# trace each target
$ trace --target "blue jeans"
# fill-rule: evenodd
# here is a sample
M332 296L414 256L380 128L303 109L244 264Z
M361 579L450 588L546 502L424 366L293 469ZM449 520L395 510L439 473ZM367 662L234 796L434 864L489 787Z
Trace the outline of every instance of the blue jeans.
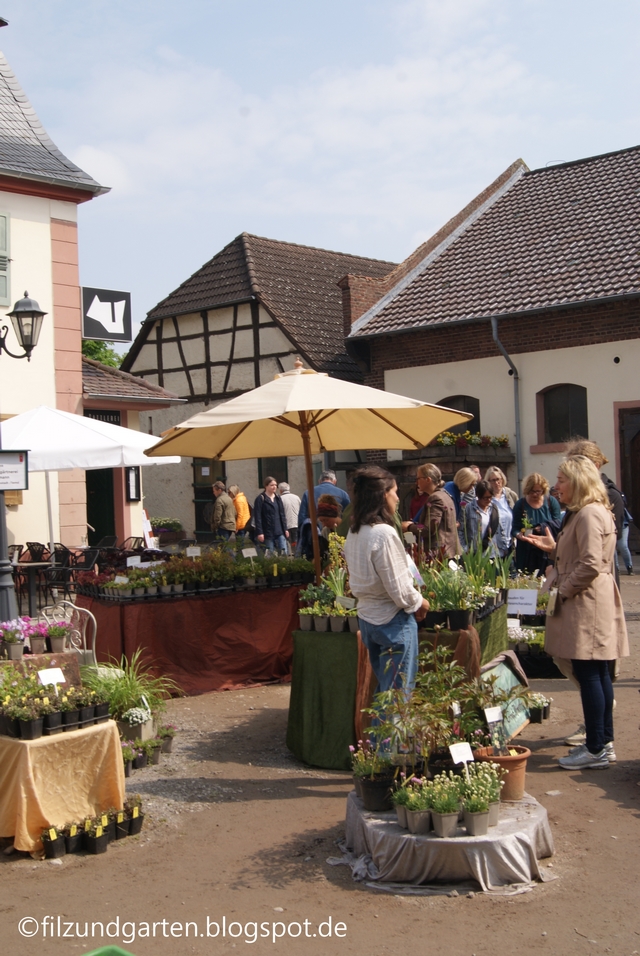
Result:
M633 560L628 546L629 526L627 523L623 528L621 536L617 542L616 559L616 564L618 559L618 554L622 557L627 571L633 568Z
M378 692L396 688L403 688L408 691L413 688L417 670L418 648L418 630L415 616L401 609L386 625L376 625L359 618L359 622L362 640L368 651L372 668L378 681Z
M271 538L265 537L263 543L264 549L272 551L277 550L281 552L287 552L287 540L284 534L280 535L276 535Z
M574 674L579 683L586 730L586 746L591 754L600 753L606 744L613 741L613 701L614 697L608 661L596 660L574 660L572 664Z

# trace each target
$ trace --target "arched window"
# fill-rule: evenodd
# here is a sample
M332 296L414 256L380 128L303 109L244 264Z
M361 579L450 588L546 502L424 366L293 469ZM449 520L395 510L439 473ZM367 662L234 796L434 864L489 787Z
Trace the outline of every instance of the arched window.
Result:
M467 422L449 429L452 433L461 434L468 430L473 433L481 431L480 422L480 405L479 400L473 397L465 395L454 395L442 399L435 404L464 412L466 412L473 415L473 419Z
M542 410L543 426L543 442L547 444L564 442L577 435L588 439L587 389L581 386L572 384L562 384L547 388L538 394L542 399Z

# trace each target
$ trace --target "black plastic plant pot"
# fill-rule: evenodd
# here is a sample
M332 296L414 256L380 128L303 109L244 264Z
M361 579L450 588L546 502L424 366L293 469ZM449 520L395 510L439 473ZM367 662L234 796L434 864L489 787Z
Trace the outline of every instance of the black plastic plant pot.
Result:
M543 708L536 707L529 710L529 718L531 723L541 723L543 718Z
M129 778L131 775L133 767L133 761L129 760L124 762L124 774L125 778Z
M360 784L362 797L361 798L366 810L373 812L378 812L391 810L393 805L391 798L393 782L393 775L381 777L361 777Z
M65 839L66 853L69 854L75 853L80 851L82 847L82 839L83 835L82 831L78 831L72 836L66 836Z
M4 719L4 729L3 731L4 735L15 738L19 738L20 734L20 725L18 720L6 717Z
M108 834L105 831L100 837L93 836L86 832L84 832L82 842L84 851L93 854L105 853L107 851L109 840Z
M88 726L93 724L95 720L95 705L91 705L80 708L80 721L83 726Z
M63 728L65 731L69 731L77 729L79 717L79 709L62 712L62 718Z
M53 840L44 838L43 839L43 844L46 859L56 859L65 855L67 851L65 837L62 835Z
M133 769L142 769L148 765L148 757L146 753L140 753L134 758L133 763Z
M422 626L429 629L432 629L436 626L446 626L447 622L447 613L442 611L428 611L423 622Z
M473 612L470 610L465 610L459 609L457 610L450 610L447 615L449 623L449 627L451 631L467 630L471 625L473 617Z
M127 837L130 833L131 823L132 822L130 818L126 818L121 822L115 822L115 836L117 840Z
M144 820L144 814L140 813L137 817L130 817L130 829L129 831L130 835L135 835L139 834L142 828Z
M549 702L543 706L542 716L543 720L545 720L549 718L550 714L550 704Z
M95 713L96 723L100 723L105 721L109 719L109 702L95 704Z
M51 714L45 715L43 719L43 731L44 735L51 735L60 733L63 731L62 722L62 715L59 711Z
M20 737L24 740L34 740L43 736L43 717L30 720L20 720Z

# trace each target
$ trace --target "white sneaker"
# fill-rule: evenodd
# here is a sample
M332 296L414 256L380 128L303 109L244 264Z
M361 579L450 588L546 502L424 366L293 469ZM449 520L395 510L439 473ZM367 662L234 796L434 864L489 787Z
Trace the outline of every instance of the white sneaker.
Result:
M605 747L599 754L592 754L587 750L585 745L584 749L579 747L573 752L559 759L559 766L567 770L590 769L605 769L609 768L609 761Z
M618 761L615 752L613 742L610 742L605 745L604 751L605 749L610 764ZM575 756L580 751L586 751L586 743L570 748L569 755Z
M581 724L574 733L568 736L565 740L565 745L572 747L582 745L586 743L586 729L584 724Z

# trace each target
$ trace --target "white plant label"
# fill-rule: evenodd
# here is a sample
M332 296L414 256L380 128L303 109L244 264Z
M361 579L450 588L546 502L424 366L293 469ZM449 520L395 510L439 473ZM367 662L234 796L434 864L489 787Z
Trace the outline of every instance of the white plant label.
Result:
M344 596L336 596L335 603L339 605L348 610L356 607L356 599L352 597Z
M63 683L67 683L61 668L49 668L38 671L38 679L40 684L44 686Z
M538 593L537 589L508 589L508 595L507 610L508 614L535 614L537 602Z
M126 562L126 567L136 567L140 566L141 562L141 555L131 556L127 557Z
M468 742L461 742L449 746L449 750L454 764L469 763L474 761L473 753Z
M129 580L127 576L125 575L116 575L114 581L115 584L128 584Z
M405 531L403 535L405 542L409 545L413 545L416 541L416 537L413 532Z
M486 708L484 710L485 717L488 724L499 722L503 719L502 709L498 706L494 707Z
M194 558L201 556L201 546L190 546L192 547L187 547L186 552L186 556Z
M256 548L252 547L242 549L242 554L244 558L252 558L258 556Z

